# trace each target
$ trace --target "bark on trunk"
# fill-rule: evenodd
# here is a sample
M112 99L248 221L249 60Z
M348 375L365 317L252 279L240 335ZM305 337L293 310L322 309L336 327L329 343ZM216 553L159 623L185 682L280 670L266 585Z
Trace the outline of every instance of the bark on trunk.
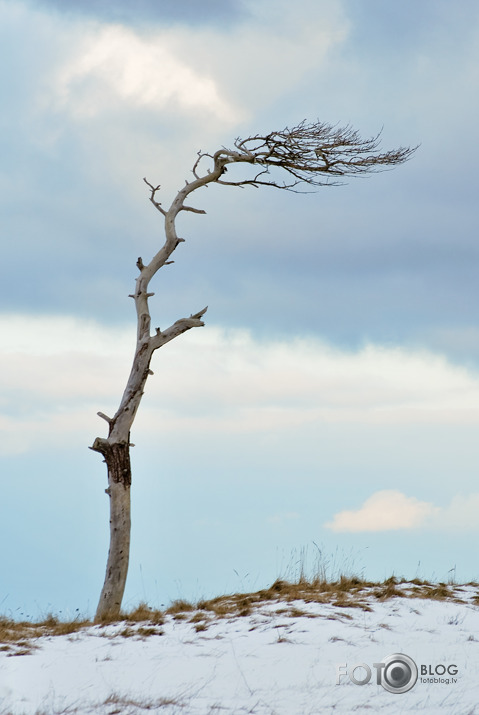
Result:
M128 570L131 526L130 503L131 471L129 448L129 443L108 444L105 440L96 440L94 447L104 455L108 470L108 487L106 491L110 499L110 544L104 583L95 617L95 623L119 618Z

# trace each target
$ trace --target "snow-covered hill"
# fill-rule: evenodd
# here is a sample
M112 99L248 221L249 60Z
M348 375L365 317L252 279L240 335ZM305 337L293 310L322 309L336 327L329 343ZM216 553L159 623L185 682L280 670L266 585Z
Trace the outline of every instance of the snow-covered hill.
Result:
M280 585L260 595L225 598L194 607L179 603L162 615L156 613L151 621L124 621L102 626L88 626L68 635L44 635L27 643L6 642L0 654L0 714L49 715L55 713L109 715L151 713L166 715L293 715L372 713L391 715L414 713L461 715L479 715L479 625L478 588L474 585L435 588L402 583L388 589L406 595L381 599L388 592L369 585L352 592L315 598L311 591L289 590ZM379 672L385 683L399 688L397 677L403 677L407 688L414 680L414 668L409 676L407 660L395 653L411 657L419 670L416 684L405 693L391 692L376 681ZM349 677L362 681L368 678L368 667L372 674L367 684L356 685Z

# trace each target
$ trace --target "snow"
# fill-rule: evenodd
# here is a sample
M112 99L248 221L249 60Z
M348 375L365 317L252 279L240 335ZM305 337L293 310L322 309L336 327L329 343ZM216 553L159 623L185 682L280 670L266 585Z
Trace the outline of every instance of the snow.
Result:
M0 715L31 715L69 713L104 715L155 713L166 715L288 715L341 714L379 712L388 715L419 712L431 715L442 712L452 715L479 715L479 608L474 603L477 587L465 586L454 588L455 600L434 600L415 597L378 601L371 592L362 597L371 610L331 603L262 601L246 616L207 617L190 610L178 618L167 614L163 624L121 622L106 626L89 626L72 635L38 637L30 654L15 655L15 649L0 651ZM394 653L406 654L416 662L420 674L414 687L406 693L392 693L376 682L375 664ZM373 672L370 682L359 687L345 674L336 685L338 665L345 665L348 673L357 664L367 663ZM353 671L357 680L365 677L366 671L362 667ZM432 675L421 675L421 666L431 669ZM423 682L435 678L440 682Z

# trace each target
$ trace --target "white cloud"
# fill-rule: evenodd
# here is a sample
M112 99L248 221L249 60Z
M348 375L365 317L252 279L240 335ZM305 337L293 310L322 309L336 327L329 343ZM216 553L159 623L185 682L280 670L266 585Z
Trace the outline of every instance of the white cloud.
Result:
M325 524L326 527L336 532L372 532L416 528L422 525L424 520L437 512L437 508L430 503L420 501L413 497L408 497L399 491L395 490L381 490L369 497L359 509L342 511L335 515L333 521Z
M155 374L148 382L144 403L138 414L135 430L151 434L161 425L162 432L227 433L281 433L321 423L381 423L404 424L422 422L448 424L479 423L479 377L433 354L370 345L357 352L340 351L316 339L292 339L288 341L257 341L246 331L230 331L208 326L181 337L155 354L151 365ZM0 409L4 422L4 452L18 442L11 436L21 431L24 450L32 448L45 425L63 415L62 432L75 434L75 419L69 424L69 414L82 414L93 430L98 429L96 412L114 413L122 394L130 367L136 333L134 325L118 328L72 318L18 315L2 315L0 319L3 347L0 352Z
M439 509L431 525L437 528L442 529L459 531L466 530L479 530L479 493L473 493L468 495L459 494L454 497L449 505L443 508Z
M460 494L455 496L447 506L439 507L429 502L420 501L414 497L407 496L398 490L382 490L374 493L357 510L345 510L336 514L331 522L324 523L325 527L335 532L371 532L416 529L421 528L431 530L479 530L479 493L475 493L465 496Z
M327 71L330 52L346 41L349 30L349 23L342 8L342 3L331 3L326 0L302 0L300 9L288 0L264 0L260 2L248 0L251 16L249 21L239 26L232 33L203 36L196 34L182 35L181 40L184 52L191 46L200 57L204 56L201 46L207 40L210 50L204 61L215 64L215 75L229 93L234 92L234 97L245 109L262 110L280 97L293 90L313 71ZM317 91L316 85L309 85L313 96ZM292 113L295 121L302 118L302 114L298 117L296 111ZM226 62L217 62L216 57L224 57Z
M152 400L166 399L172 406L176 401L186 413L195 414L195 405L201 405L201 419L207 422L214 413L222 414L217 423L220 429L225 427L224 414L237 414L236 428L267 429L270 424L293 425L315 421L410 422L422 421L443 422L479 421L479 377L431 353L370 345L357 352L341 351L315 339L293 339L289 341L255 341L247 331L224 331L218 328L208 328L190 335L188 347L178 341L161 357L163 369L174 378L165 385L156 381L150 386ZM195 369L190 369L193 354Z
M56 103L66 108L76 117L93 117L115 108L123 110L130 108L150 109L164 115L179 113L190 117L194 126L198 125L198 113L228 125L240 123L275 100L285 92L291 90L312 70L325 67L330 50L347 39L348 23L340 4L333 6L325 0L303 0L301 12L285 0L264 0L261 4L251 2L247 20L229 28L187 27L178 26L166 28L157 26L141 31L117 24L99 24L79 19L55 19L67 28L71 41L54 76L52 88Z
M62 103L78 116L94 116L112 108L117 103L122 103L130 107L147 108L158 110L178 108L187 112L203 111L229 122L237 120L238 110L224 100L213 77L198 71L192 63L188 63L174 54L170 48L166 34L160 33L146 37L118 24L99 27L92 26L75 51L59 72L56 79L56 90Z
M141 29L91 21L80 15L53 13L31 4L0 3L1 24L7 26L14 45L23 49L14 65L19 79L15 87L26 95L21 110L22 124L29 120L28 141L37 146L39 156L58 147L60 161L63 141L67 141L73 154L79 153L79 163L71 168L80 175L80 167L94 183L101 174L103 183L117 184L125 197L140 196L138 177L158 175L164 187L182 185L191 166L189 159L179 162L179 155L193 157L199 149L215 151L221 144L230 145L235 136L273 129L301 120L309 112L289 101L290 110L278 109L277 102L292 92L315 71L325 72L331 50L344 40L348 27L339 3L333 7L327 0L302 0L301 12L284 0L267 0L252 4L246 20L227 27L162 26L158 23ZM308 97L317 93L314 79ZM268 119L268 109L275 113Z

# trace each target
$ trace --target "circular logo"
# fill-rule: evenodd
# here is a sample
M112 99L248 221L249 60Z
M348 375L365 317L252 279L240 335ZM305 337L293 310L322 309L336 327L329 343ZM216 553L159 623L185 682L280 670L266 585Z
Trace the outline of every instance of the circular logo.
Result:
M404 654L396 653L390 655L383 659L385 666L382 672L381 683L384 688L390 692L395 693L405 693L414 687L418 677L418 670L415 662L408 656Z

